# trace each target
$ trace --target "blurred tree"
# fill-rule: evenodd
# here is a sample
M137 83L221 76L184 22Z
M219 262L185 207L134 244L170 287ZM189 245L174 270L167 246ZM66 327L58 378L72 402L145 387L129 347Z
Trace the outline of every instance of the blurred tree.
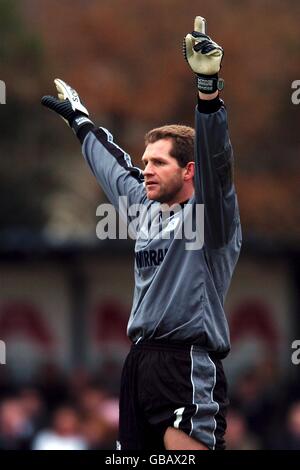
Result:
M8 0L0 0L0 19L1 41L0 45L1 79L5 81L7 92L7 104L0 107L1 134L0 147L1 160L0 165L0 229L22 229L30 227L34 229L41 229L47 221L46 196L55 189L53 174L49 162L37 158L41 148L39 140L39 120L32 105L38 84L41 79L41 72L43 65L43 58L42 45L36 34L34 34L26 27L18 10L16 1Z
M62 185L62 190L48 194L48 225L57 230L68 226L70 231L84 226L95 227L95 206L101 199L101 192L81 160L70 155L76 148L72 138L55 119L39 109L39 99L41 94L54 92L52 79L59 76L72 84L82 96L96 123L110 129L119 143L129 151L138 165L143 148L143 135L149 128L172 122L193 125L195 100L194 79L181 55L181 39L192 27L194 15L200 14L208 19L208 33L224 46L225 56L222 75L225 79L224 97L229 109L230 129L236 157L236 179L239 195L244 231L294 240L300 237L299 208L295 202L299 195L300 164L299 157L300 140L298 131L300 107L291 104L291 82L299 77L299 54L300 38L298 30L300 3L293 0L246 0L242 2L231 0L202 2L200 10L198 3L188 4L183 0L132 0L126 3L121 0L24 0L19 3L28 30L33 31L43 45L43 66L41 70L41 57L30 41L17 40L24 29L16 19L12 20L10 33L4 28L9 44L10 59L6 59L13 75L12 86L18 97L23 66L40 72L27 74L28 86L22 87L22 100L28 100L34 108L37 122L30 122L26 131L28 145L39 145L37 150L43 162L52 161L56 180ZM30 60L24 61L24 47L30 43ZM14 118L9 116L10 130ZM19 32L12 40L14 29ZM19 135L25 136L24 128Z

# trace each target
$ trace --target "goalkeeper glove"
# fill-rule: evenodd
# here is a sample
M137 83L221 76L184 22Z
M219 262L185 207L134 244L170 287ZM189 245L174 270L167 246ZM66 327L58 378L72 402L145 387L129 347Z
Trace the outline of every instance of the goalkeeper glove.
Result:
M43 96L41 102L43 105L59 114L68 125L72 128L77 136L80 128L84 125L89 124L91 128L94 126L92 122L88 117L89 113L81 101L77 92L61 79L55 79L54 81L58 94L58 98L49 95Z
M212 40L209 36L205 34L205 19L197 15L194 22L194 31L184 37L183 50L184 56L193 71L197 77L197 86L199 91L206 94L214 93L217 90L222 90L224 86L224 81L218 78L218 73L221 67L221 63L224 52L222 48Z

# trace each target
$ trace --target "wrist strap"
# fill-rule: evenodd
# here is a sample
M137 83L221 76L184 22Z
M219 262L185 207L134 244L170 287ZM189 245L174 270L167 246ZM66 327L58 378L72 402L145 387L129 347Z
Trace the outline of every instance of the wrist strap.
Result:
M72 121L71 126L76 136L79 130L82 126L88 124L86 123L93 124L91 120L86 116L82 114L78 114Z
M220 91L223 90L224 86L224 80L220 78L218 78L218 74L217 74L210 76L198 74L196 75L197 81L197 87L199 91L205 94L211 94L218 90Z

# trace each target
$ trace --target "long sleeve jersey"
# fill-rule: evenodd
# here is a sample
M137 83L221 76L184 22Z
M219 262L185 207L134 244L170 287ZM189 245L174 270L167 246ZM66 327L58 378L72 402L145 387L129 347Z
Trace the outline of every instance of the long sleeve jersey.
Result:
M135 343L142 340L151 339L198 345L207 350L226 356L230 349L230 341L228 325L224 309L224 301L239 254L241 245L241 229L237 198L233 182L233 154L228 132L226 108L222 104L217 111L210 114L201 113L197 105L195 112L195 162L194 195L165 218L162 218L161 206L159 202L147 199L146 192L141 171L132 165L129 155L114 143L112 135L104 128L93 128L86 135L83 142L83 154L92 171L112 204L119 210L119 196L127 196L128 206L139 204L146 209L135 228L135 284L132 308L127 329L128 337ZM202 243L191 246L190 236L185 236L185 231L181 229L181 236L176 236L187 218L192 219L193 226L200 228L204 225ZM204 213L195 209L203 204ZM127 223L131 221L127 213Z

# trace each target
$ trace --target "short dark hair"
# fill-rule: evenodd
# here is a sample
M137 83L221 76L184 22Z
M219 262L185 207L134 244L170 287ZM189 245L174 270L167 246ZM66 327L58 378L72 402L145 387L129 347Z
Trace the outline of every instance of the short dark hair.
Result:
M194 153L195 131L193 128L187 126L179 125L167 125L153 129L146 133L145 138L145 144L146 146L151 143L153 143L161 139L171 139L172 143L171 156L176 159L180 167L184 168L189 161L194 161Z

